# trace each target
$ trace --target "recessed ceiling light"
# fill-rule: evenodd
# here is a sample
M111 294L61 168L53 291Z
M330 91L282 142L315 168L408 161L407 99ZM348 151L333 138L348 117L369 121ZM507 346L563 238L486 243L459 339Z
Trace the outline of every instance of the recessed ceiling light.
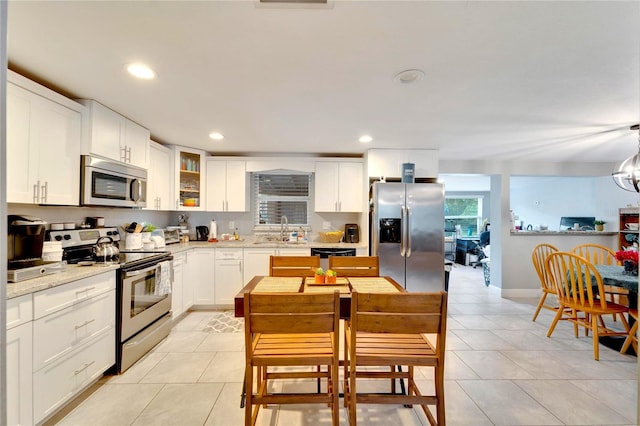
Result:
M155 78L156 75L154 71L146 65L137 63L127 65L127 71L132 75L138 78L147 80Z
M393 80L398 83L403 84L408 84L413 83L424 78L425 74L423 70L417 69L410 69L402 71L394 76Z
M369 135L364 135L359 138L359 142L364 143L368 143L372 142L373 138Z
M213 132L209 134L209 137L214 140L223 140L224 138L224 137L221 133L217 132Z

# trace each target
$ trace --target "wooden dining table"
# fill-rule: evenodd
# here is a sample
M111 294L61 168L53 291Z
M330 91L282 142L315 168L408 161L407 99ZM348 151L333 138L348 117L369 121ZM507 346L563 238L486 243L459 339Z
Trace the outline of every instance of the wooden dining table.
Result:
M406 292L404 288L390 277L386 276L378 277L338 277L336 284L314 284L314 277L277 277L255 276L234 298L234 317L244 317L244 295L250 292L274 293L287 292L322 292L339 290L340 294L340 318L345 319L350 318L351 293L354 289L360 292Z
M603 284L627 289L629 292L628 300L630 308L637 309L638 305L638 276L630 275L624 273L624 267L616 265L605 265L599 264L594 265L601 277ZM624 341L624 337L608 336L600 337L600 343L615 350L620 350ZM635 355L635 351L631 348L625 353ZM633 318L629 317L629 326L633 325Z

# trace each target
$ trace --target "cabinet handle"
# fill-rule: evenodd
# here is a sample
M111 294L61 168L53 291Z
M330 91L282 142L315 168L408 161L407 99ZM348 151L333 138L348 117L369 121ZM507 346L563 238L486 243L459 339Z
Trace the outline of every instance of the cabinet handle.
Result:
M225 200L225 211L226 211L230 210L228 208L228 200Z
M125 153L126 162L130 164L131 162L131 147L127 147Z
M337 200L334 204L334 211L338 212L338 203Z
M226 201L222 200L222 211L225 211L225 202Z
M76 325L75 328L76 330L80 328L84 327L89 324L95 321L95 319L91 319L93 320L88 320L84 322L84 323L80 325Z
M81 293L87 293L92 290L95 289L95 286L93 286L80 290L76 291L76 295L80 294Z
M40 191L39 180L37 183L33 185L33 201L34 203L38 203L39 197L39 189Z
M48 181L45 181L43 186L42 187L41 203L45 203L47 202L48 192Z
M126 146L122 146L121 148L120 146L121 156L121 162L125 162L126 164Z
M75 370L74 374L77 375L84 371L85 370L93 364L96 362L94 361L89 362L91 363L85 363L83 367L81 369L77 370Z
M180 200L176 199L176 204L175 202L176 210L178 210L179 206L179 201Z

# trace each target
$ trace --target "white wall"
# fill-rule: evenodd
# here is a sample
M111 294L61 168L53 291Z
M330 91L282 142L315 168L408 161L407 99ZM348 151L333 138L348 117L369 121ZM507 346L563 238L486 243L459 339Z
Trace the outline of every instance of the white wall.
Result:
M606 221L605 230L614 231L618 229L618 209L629 204L635 205L638 200L638 194L625 191L618 188L609 176L593 177L533 176L512 176L510 180L510 209L524 222L524 226L546 224L550 230L559 230L561 216L592 216Z

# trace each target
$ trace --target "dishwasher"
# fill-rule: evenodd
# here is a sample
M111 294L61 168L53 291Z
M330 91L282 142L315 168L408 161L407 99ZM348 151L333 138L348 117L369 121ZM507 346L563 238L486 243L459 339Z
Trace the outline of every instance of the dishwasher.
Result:
M328 269L328 256L356 256L356 248L311 248L311 256L320 256L320 264L323 269Z

